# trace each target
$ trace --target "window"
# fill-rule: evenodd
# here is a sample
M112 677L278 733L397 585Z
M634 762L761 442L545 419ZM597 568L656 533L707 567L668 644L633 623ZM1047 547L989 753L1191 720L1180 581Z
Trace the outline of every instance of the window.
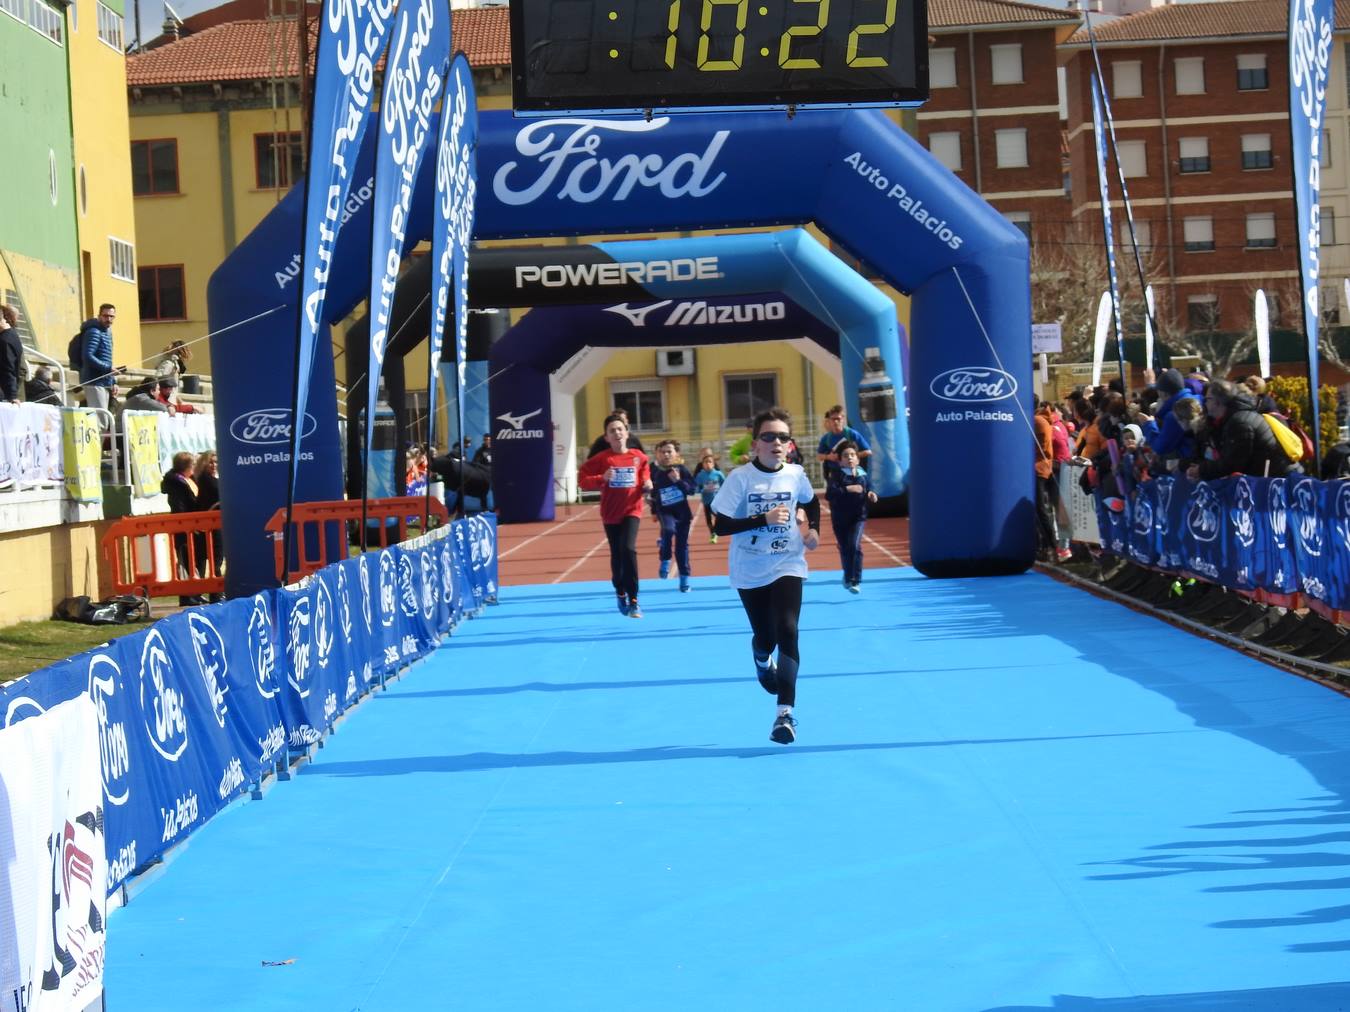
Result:
M1273 166L1273 158L1271 150L1271 140L1269 134L1257 134L1255 135L1242 135L1241 141L1242 147L1242 166L1243 170L1268 169Z
M934 49L929 50L929 81L930 89L956 87L957 82L955 52L954 48Z
M1009 211L1004 213L1004 217L1021 231L1026 237L1029 243L1032 241L1032 233L1031 216L1030 212L1024 211Z
M961 157L961 136L959 132L938 132L929 135L929 149L936 159L946 168L954 172L958 171L962 168Z
M1321 168L1327 168L1331 166L1331 135L1329 129L1322 132L1321 144L1319 152L1319 164Z
M138 284L140 317L142 321L186 320L184 280L184 271L181 265L171 266L142 266L139 271Z
M1196 95L1205 93L1204 66L1204 57L1191 57L1189 58L1178 58L1174 62L1177 95Z
M1276 244L1275 215L1270 212L1246 214L1246 248L1274 248Z
M124 50L123 39L123 20L121 15L117 14L114 10L100 2L97 6L98 39L121 54Z
M256 189L286 189L303 177L303 163L302 136L300 132L254 134Z
M1336 221L1334 209L1323 206L1320 210L1320 247L1336 246Z
M1135 239L1141 253L1146 255L1152 249L1151 234L1151 222L1147 220L1135 219L1134 224ZM1125 230L1125 237L1128 242L1128 223Z
M1122 174L1127 178L1147 176L1146 142L1141 140L1126 140L1117 142L1117 157Z
M131 141L131 161L133 177L133 194L137 196L163 194L178 194L179 187L177 140L171 139Z
M992 84L997 85L1018 84L1023 83L1022 49L1020 44L990 46L992 69Z
M1218 329L1219 319L1217 296L1211 294L1201 295L1189 296L1187 300L1188 322L1189 329L1211 331Z
M1266 90L1269 86L1266 56L1262 54L1247 54L1237 56L1237 85L1239 91L1254 90Z
M1142 66L1140 61L1113 61L1112 66L1112 99L1142 97Z
M1319 313L1320 321L1323 326L1339 326L1341 317L1339 303L1338 290L1334 286L1320 289L1319 296Z
M723 376L725 418L731 426L748 424L755 414L778 403L778 379L776 373L762 374L744 374Z
M1202 173L1210 171L1210 163L1208 139L1204 137L1197 138L1179 138L1179 169L1181 173Z
M26 10L27 0L0 0L0 9L22 23L26 23Z
M1027 132L1025 128L995 130L996 152L996 167L1001 168L1027 167L1028 163L1027 156Z
M130 281L136 281L135 272L134 247L129 243L113 237L109 237L110 251L111 275L115 278Z
M1198 252L1213 251L1215 247L1213 236L1212 218L1208 216L1202 217L1186 217L1183 222L1184 248L1186 252Z
M612 405L627 412L632 430L636 432L662 431L665 427L664 403L665 383L659 378L630 380L612 380L609 385Z
M1267 313L1267 317L1268 321L1271 326L1280 326L1282 322L1282 318L1281 314L1282 308L1280 297L1278 294L1266 291Z
M45 0L27 0L27 24L36 32L58 45L62 45L64 37L64 19L62 13L53 7ZM18 6L20 13L24 6L24 0L19 0ZM15 16L22 18L19 12L15 12Z

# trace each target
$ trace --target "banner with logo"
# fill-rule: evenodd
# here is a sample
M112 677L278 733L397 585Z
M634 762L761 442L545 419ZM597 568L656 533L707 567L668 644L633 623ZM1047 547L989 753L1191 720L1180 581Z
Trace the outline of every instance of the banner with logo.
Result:
M459 423L452 436L461 442L464 434L462 406L467 349L467 287L468 247L471 240L476 192L477 99L467 58L459 52L450 65L439 127L437 148L435 216L431 235L432 277L432 316L428 386L429 442L435 447L436 397L443 338L447 327L447 310L453 308L453 329L456 345L456 416Z
M103 806L99 778L99 741L94 706L88 695L79 695L0 731L0 925L0 1005L7 1010L66 1010L80 1012L100 1000L106 947L106 855Z
M358 152L371 116L375 69L385 49L385 39L396 0L372 0L359 3L328 3L323 6L316 45L308 176L305 187L299 265L294 393L290 419L305 419L314 355L325 320L324 313L339 233L351 217L344 210L353 187L366 181L356 169ZM294 494L305 426L288 424L284 442L289 452L289 493Z
M16 489L39 486L60 486L64 481L62 409L53 406L29 403L12 404L0 402L0 485L10 481Z
M1102 83L1095 70L1092 76L1092 96L1093 130L1102 217L1106 261L1117 347L1117 354L1120 376L1125 377L1124 346L1124 331L1122 325L1108 182L1107 167L1107 148L1103 104L1105 100Z
M122 414L124 437L130 462L129 482L136 497L147 497L159 494L163 475L170 467L161 465L160 438L160 420L168 417L163 412L125 410Z
M65 463L65 486L68 497L78 502L95 503L102 501L101 455L102 451L101 429L97 415L91 411L75 408L65 408L61 410L63 434L63 447Z
M1316 392L1319 388L1320 260L1320 173L1325 127L1325 110L1333 42L1334 10L1333 0L1290 0L1288 49L1291 153L1296 222L1295 229L1298 245L1309 389ZM1311 420L1307 430L1314 441L1320 466L1320 408L1316 394L1310 398Z
M160 414L158 431L159 439L159 466L161 473L171 469L173 456L179 452L188 451L195 455L214 450L216 445L215 421L213 416L199 413L184 414L180 413L173 415Z
M449 53L451 16L448 5L431 0L401 0L393 23L380 103L374 177L373 216L369 299L370 335L366 382L368 392L363 463L362 474L367 472L365 461L372 447L380 375L388 343L394 297L407 236L413 226L409 216L420 161L433 139L431 120L442 90Z

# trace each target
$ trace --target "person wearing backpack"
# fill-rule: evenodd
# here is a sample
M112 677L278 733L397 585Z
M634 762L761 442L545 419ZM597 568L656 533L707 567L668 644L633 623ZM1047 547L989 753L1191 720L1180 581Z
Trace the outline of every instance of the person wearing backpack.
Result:
M1203 460L1188 467L1187 475L1192 481L1218 479L1234 474L1275 477L1281 477L1302 472L1302 468L1287 454L1267 420L1256 409L1255 400L1250 390L1225 380L1212 380L1205 393L1204 404L1214 432L1217 451L1215 458Z
M109 410L110 399L116 384L116 371L113 365L113 342L111 328L116 316L116 307L105 302L99 308L98 315L83 323L79 336L79 375L88 407ZM105 419L100 423L107 425Z

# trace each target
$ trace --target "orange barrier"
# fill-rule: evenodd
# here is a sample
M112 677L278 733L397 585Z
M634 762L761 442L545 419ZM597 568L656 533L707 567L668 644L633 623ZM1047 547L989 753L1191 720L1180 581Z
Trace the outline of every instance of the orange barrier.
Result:
M123 517L113 523L101 538L101 548L110 574L114 594L141 594L148 598L167 596L192 596L224 593L224 581L221 571L220 545L221 515L219 509L200 512Z
M293 580L306 576L336 560L326 558L327 524L341 524L338 534L341 545L348 545L348 523L359 527L362 516L362 500L325 501L294 504L292 517L293 537L298 565L290 570L289 578ZM409 496L367 500L366 507L367 523L377 526L378 542L369 547L383 547L406 540L409 519L421 520L427 505L426 496ZM277 578L285 578L282 531L285 523L285 508L278 510L267 523L266 529L274 540ZM430 501L431 528L449 523L449 514L443 502L433 497ZM397 537L391 540L390 531L396 525ZM309 556L310 549L318 551L316 556Z

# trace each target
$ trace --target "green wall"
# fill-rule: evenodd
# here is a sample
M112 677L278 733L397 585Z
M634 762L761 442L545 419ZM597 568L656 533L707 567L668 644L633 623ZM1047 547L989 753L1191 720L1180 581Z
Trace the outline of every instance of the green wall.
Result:
M5 138L4 186L0 188L0 248L78 272L78 246L67 59L67 50L0 11L0 135ZM50 154L55 154L57 199L54 207L50 195Z

